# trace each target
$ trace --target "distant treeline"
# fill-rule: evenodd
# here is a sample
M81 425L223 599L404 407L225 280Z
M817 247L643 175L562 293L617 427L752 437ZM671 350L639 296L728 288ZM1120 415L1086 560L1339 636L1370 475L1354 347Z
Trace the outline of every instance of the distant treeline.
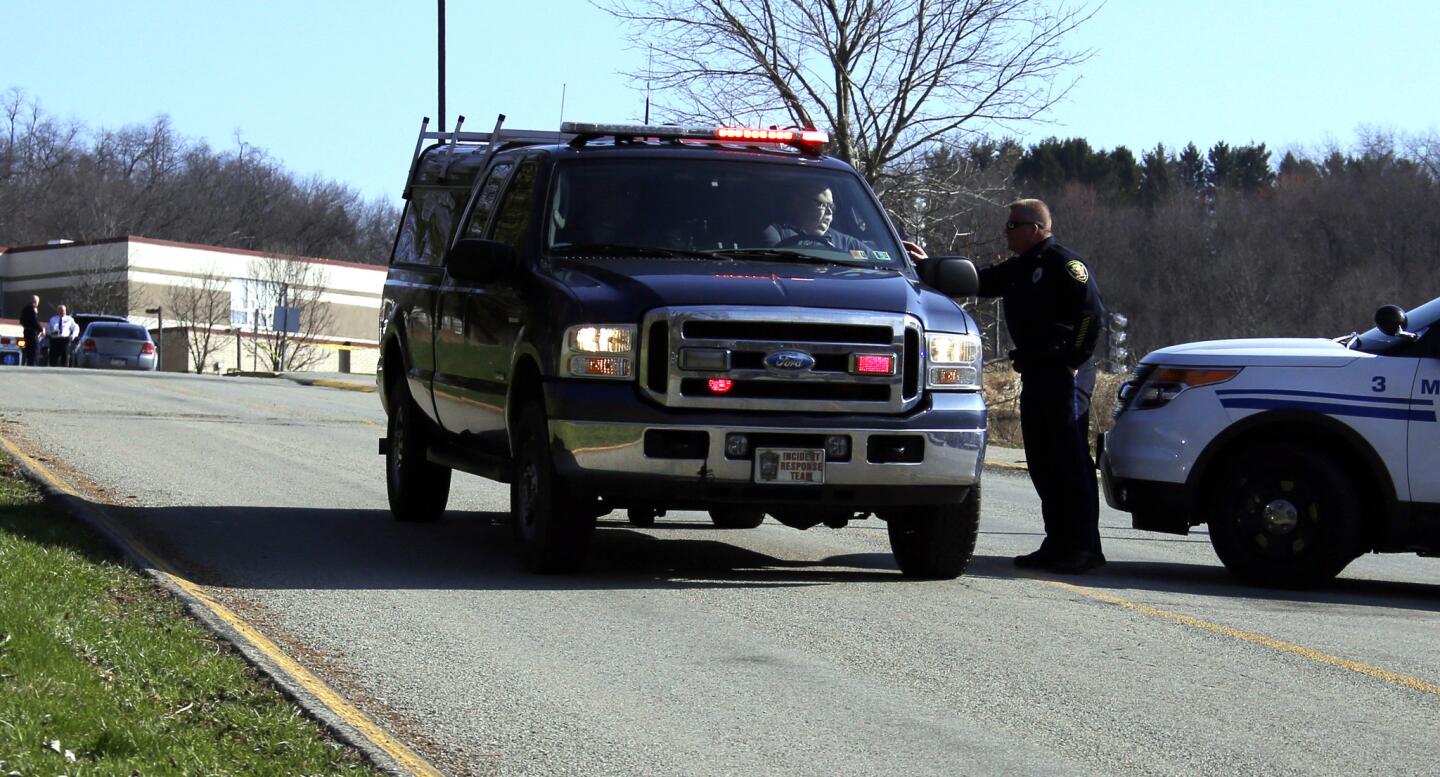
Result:
M1369 327L1375 307L1391 302L1410 307L1440 294L1440 137L1402 137L1370 130L1352 149L1286 153L1277 163L1264 144L1236 146L1220 143L1203 153L1192 144L1174 154L1160 145L1137 160L1128 149L1094 150L1084 139L1047 140L1026 148L1012 142L978 142L931 151L905 172L881 183L887 203L912 235L923 238L932 254L969 254L982 266L1003 257L1003 204L1020 196L1039 196L1051 204L1058 239L1089 257L1109 308L1129 318L1130 350L1136 355L1176 342L1226 337L1338 335ZM991 325L995 306L980 305L976 311Z
M357 191L328 179L296 177L258 148L239 141L232 150L215 150L204 142L179 135L163 115L149 124L99 130L46 114L39 105L14 88L0 96L0 246L32 245L58 238L85 240L131 235L261 251L383 264L388 260L399 210L386 200L365 201Z

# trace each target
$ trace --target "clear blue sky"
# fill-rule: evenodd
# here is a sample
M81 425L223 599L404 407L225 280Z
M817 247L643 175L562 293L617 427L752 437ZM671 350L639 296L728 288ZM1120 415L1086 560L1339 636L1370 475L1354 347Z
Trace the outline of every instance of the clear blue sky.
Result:
M368 195L397 198L421 115L435 115L435 3L431 0L251 0L223 3L206 0L0 0L5 33L0 55L0 90L18 87L52 114L111 128L169 113L178 132L227 148L237 132L300 174L316 174L350 184ZM1094 58L1076 72L1081 81L1044 124L1008 129L1029 142L1049 135L1085 137L1098 146L1128 145L1137 152L1155 145L1265 142L1273 149L1351 146L1362 123L1415 134L1440 128L1440 55L1435 52L1440 2L1421 0L1172 0L1110 0L1071 40L1073 47L1095 49ZM471 129L488 129L498 112L508 113L510 125L553 130L560 119L562 83L567 85L565 119L629 121L641 113L642 98L620 71L637 68L643 56L627 50L622 26L583 0L519 2L448 0L449 81L447 119L463 112Z

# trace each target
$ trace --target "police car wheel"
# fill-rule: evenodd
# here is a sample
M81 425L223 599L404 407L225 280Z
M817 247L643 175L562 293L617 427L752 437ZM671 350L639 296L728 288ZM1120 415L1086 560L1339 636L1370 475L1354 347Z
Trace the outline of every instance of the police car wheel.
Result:
M392 409L387 432L389 443L386 456L387 494L392 515L397 520L405 522L431 522L439 520L445 512L451 480L451 469L429 462L426 455L430 437L429 421L402 390L388 402Z
M759 527L764 521L765 515L763 511L738 508L719 508L709 510L709 515L715 527L722 529L750 529Z
M1212 544L1222 563L1236 576L1253 583L1284 587L1308 587L1329 581L1364 550L1360 521L1361 507L1359 497L1344 471L1324 452L1292 444L1261 445L1238 456L1219 485L1215 507L1209 525Z
M542 405L532 402L521 410L516 435L516 454L511 482L511 507L513 531L526 567L537 573L559 573L572 571L584 564L596 519L578 504L554 468L549 445L548 426Z
M904 576L923 579L953 579L964 573L973 556L977 538L980 518L981 491L978 483L970 491L965 501L957 505L931 505L907 508L881 514L886 520L893 555Z

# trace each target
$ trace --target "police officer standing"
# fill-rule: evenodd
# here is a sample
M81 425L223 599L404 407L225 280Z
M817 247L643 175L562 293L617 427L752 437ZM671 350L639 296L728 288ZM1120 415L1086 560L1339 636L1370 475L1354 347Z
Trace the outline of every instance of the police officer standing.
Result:
M23 352L24 363L29 366L38 366L39 342L43 329L38 310L40 299L38 295L32 295L31 304L21 311L20 318L25 344Z
M1005 229L1008 247L1016 256L980 271L979 297L1003 297L1004 312L1014 349L1010 354L1013 366L1022 376L1021 423L1028 470L1041 501L1046 537L1039 550L1016 558L1015 565L1075 575L1105 564L1098 529L1098 496L1095 468L1088 446L1088 411L1095 380L1093 353L1103 322L1103 305L1096 282L1080 256L1054 241L1049 208L1040 200L1024 199L1011 203Z

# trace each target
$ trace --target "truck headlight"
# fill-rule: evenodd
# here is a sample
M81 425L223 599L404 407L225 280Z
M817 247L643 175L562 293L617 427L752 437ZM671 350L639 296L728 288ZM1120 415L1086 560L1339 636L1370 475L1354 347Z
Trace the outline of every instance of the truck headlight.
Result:
M926 387L930 389L949 390L979 390L983 355L981 342L978 336L966 334L928 333L926 337L927 357Z
M1122 387L1121 400L1129 400L1129 406L1134 409L1149 409L1163 406L1190 388L1227 382L1241 372L1240 368L1206 368L1160 367L1151 372L1138 389Z
M598 378L628 380L633 378L637 329L635 325L613 324L587 324L569 327L566 331L560 361L562 374L569 377Z

